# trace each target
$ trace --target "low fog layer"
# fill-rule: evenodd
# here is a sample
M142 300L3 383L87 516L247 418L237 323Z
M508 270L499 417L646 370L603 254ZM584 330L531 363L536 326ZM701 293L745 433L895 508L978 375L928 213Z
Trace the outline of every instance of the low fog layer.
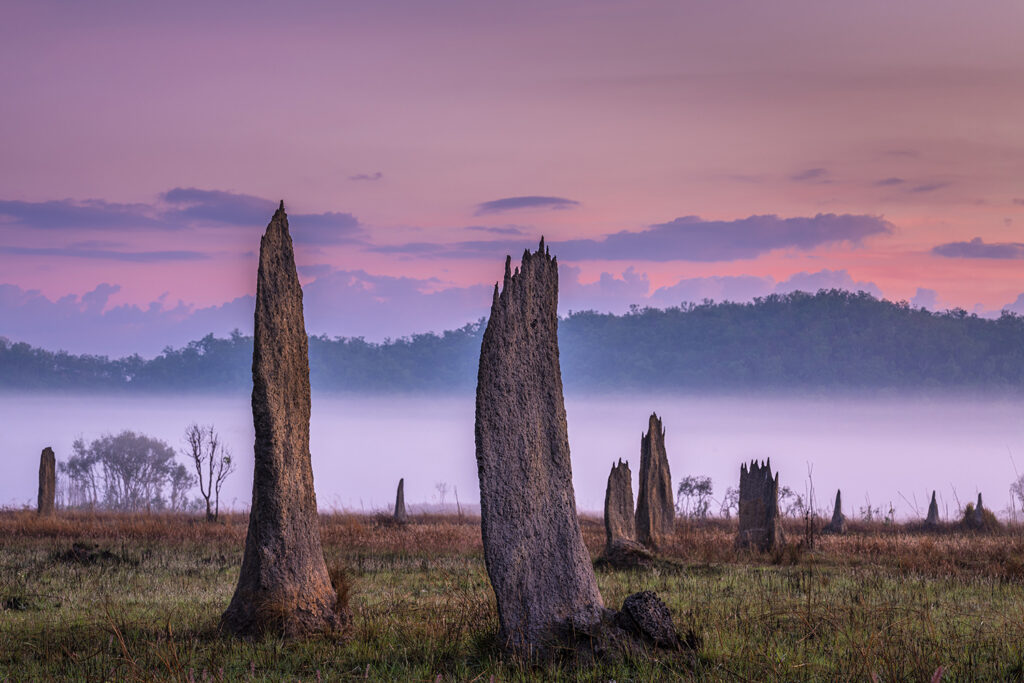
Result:
M830 509L836 489L842 487L846 515L856 518L868 501L884 515L892 503L898 519L912 519L925 513L932 488L938 491L940 514L944 519L982 492L987 506L1008 517L1015 466L1024 472L1024 399L985 400L944 396L868 400L824 397L746 398L660 396L570 396L566 398L575 487L579 509L598 513L602 509L606 478L613 461L628 460L634 473L638 471L640 438L651 410L663 417L674 488L685 475L711 476L716 502L737 480L742 461L770 457L783 485L802 495L807 491L809 466L812 470L817 507ZM399 477L406 479L406 499L411 507L442 502L438 484L447 484L445 502L477 505L478 494L473 435L474 397L344 397L314 393L311 432L313 465L319 508L370 512L391 507ZM7 470L0 482L0 503L6 506L34 505L40 450L52 445L59 462L68 459L75 437L93 438L127 429L158 437L181 450L184 431L189 422L214 423L236 457L238 469L226 483L221 504L232 509L247 509L251 497L253 432L248 396L87 397L31 394L0 396L5 423L0 442Z

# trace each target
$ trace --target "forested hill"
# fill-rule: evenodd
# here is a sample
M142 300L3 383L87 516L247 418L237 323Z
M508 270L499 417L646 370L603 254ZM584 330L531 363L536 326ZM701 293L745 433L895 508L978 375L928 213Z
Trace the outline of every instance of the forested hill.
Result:
M1024 389L1024 317L1008 313L993 321L958 310L936 313L874 298L867 294L834 290L771 296L748 303L709 303L666 309L637 309L623 316L577 311L561 321L559 330L563 378L568 389L686 391L698 389L910 389L947 388ZM157 391L248 390L253 340L237 333L224 340L211 335L148 361L137 356L115 360L38 349L0 339L0 388ZM360 338L310 337L310 361L313 387L323 390L360 391L465 391L474 388L483 320L457 330L372 344Z

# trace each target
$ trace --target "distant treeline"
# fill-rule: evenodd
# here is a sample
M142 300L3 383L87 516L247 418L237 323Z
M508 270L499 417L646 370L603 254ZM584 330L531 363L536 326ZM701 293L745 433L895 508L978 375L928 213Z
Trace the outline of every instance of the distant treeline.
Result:
M757 298L753 303L708 302L666 309L636 308L624 315L576 312L559 322L562 373L568 389L685 391L699 389L913 389L944 388L1024 389L1024 317L1005 312L997 320L981 318L959 309L939 313L878 299L868 294L833 290L809 294L801 292ZM135 356L119 359L48 351L0 339L0 389L124 389L154 391L245 390L251 385L252 339L237 332L226 338L206 337L177 350L169 348L151 361ZM360 338L310 337L311 378L314 389L348 391L448 391L474 388L484 320L453 330L373 343Z

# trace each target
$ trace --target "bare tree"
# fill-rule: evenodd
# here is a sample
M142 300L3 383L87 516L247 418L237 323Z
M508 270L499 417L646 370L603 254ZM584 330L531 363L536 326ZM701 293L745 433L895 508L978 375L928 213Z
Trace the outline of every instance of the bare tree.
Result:
M229 451L221 441L213 425L202 426L192 422L186 429L185 438L186 447L182 454L192 459L198 476L200 491L206 505L206 520L212 522L219 518L219 500L221 489L225 480L236 468Z
M1010 489L1011 497L1011 502L1015 505L1019 502L1022 508L1024 508L1024 475L1019 475L1015 481L1011 483ZM1014 506L1014 518L1016 518L1016 509Z
M447 495L449 491L450 487L448 483L443 481L435 483L435 488L438 493L441 507L443 508L446 502Z
M734 513L738 512L739 502L739 491L738 487L733 487L729 486L726 490L721 501L719 514L726 519L730 519Z
M789 486L783 486L779 489L778 498L779 507L784 516L792 518L798 518L803 517L810 508L803 495L797 494Z

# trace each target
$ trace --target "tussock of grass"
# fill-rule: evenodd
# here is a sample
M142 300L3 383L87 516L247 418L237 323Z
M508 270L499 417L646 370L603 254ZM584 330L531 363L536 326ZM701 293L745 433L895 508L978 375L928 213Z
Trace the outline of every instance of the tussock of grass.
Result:
M325 555L339 602L353 613L344 641L328 635L287 641L270 635L253 642L220 635L217 623L233 592L241 560L247 519L233 514L217 525L184 516L65 513L49 519L22 512L0 512L0 680L438 680L594 680L872 680L930 680L941 665L944 680L1021 680L1024 675L1024 536L1016 526L977 534L951 525L932 533L889 525L851 524L847 535L826 536L776 557L735 551L733 524L718 520L704 524L681 523L663 561L648 571L597 571L605 604L617 608L631 592L654 589L668 604L682 633L692 628L703 641L695 662L669 655L579 669L567 664L536 670L502 656L495 640L497 622L493 595L483 566L478 518L415 517L405 526L381 524L371 517L335 513L321 517ZM600 519L581 520L586 543L596 559L603 549L604 533ZM800 526L786 530L790 539L802 538Z

